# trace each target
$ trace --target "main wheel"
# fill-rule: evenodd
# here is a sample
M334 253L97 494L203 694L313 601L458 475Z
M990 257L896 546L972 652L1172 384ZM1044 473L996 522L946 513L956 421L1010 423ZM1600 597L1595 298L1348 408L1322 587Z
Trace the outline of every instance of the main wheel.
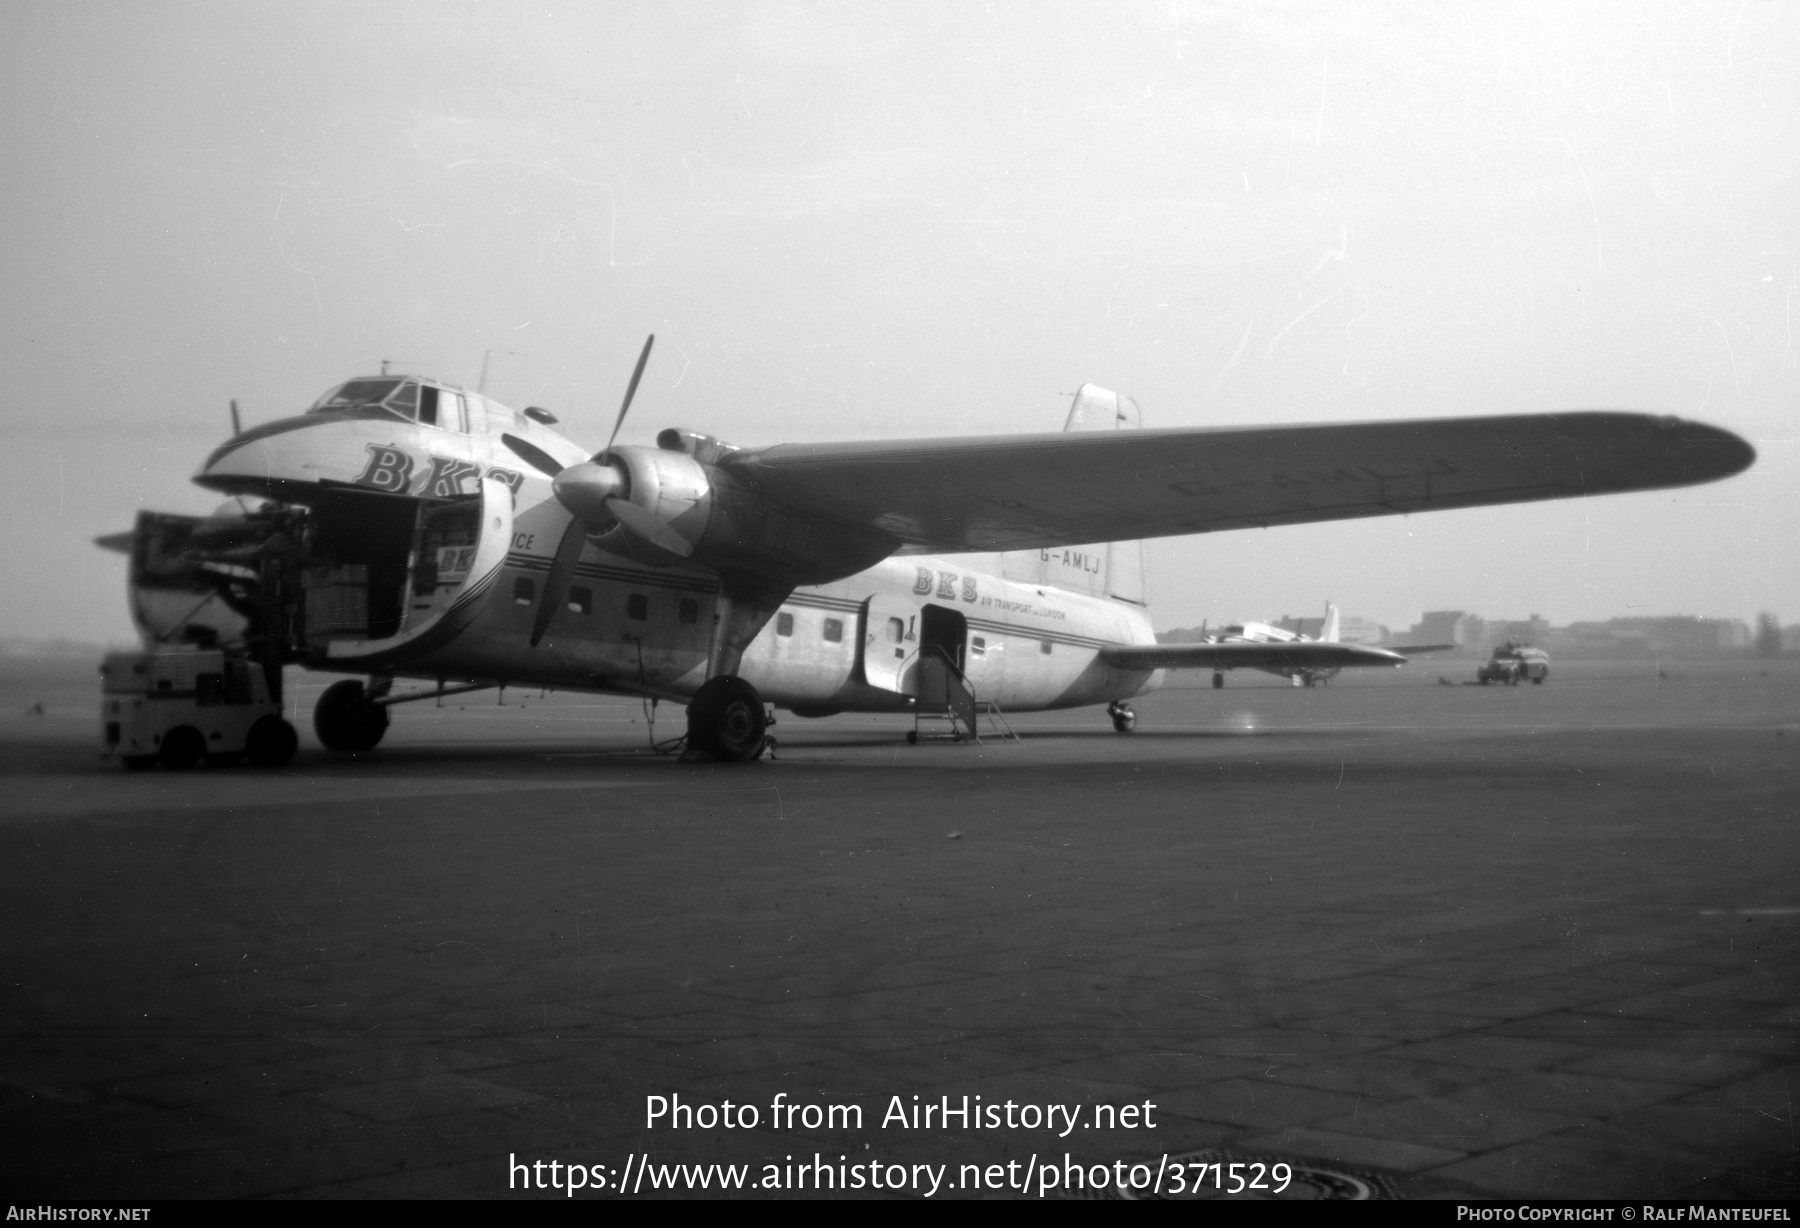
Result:
M1224 687L1224 675L1220 672L1215 672L1213 676L1212 683L1213 688L1220 689Z
M321 743L329 749L342 752L359 753L371 750L382 740L390 721L386 707L370 702L361 681L345 680L334 684L321 695L314 712L314 729Z
M766 727L766 715L760 695L752 685L736 676L721 675L704 682L687 707L689 744L721 761L733 762L756 757L763 749Z
M1135 727L1135 713L1126 712L1121 714L1115 714L1112 719L1113 727L1117 733L1131 733Z
M269 715L261 718L250 729L246 741L246 754L251 764L258 767L280 767L292 759L297 749L297 735L291 724L278 716Z
M196 766L205 752L205 742L198 730L186 725L171 730L164 734L159 753L160 762L167 770L187 770Z

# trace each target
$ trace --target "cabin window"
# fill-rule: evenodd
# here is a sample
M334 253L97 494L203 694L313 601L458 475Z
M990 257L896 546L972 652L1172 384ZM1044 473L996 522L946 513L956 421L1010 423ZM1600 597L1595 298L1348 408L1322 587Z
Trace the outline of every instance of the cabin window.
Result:
M1050 655L1053 650L1052 642L1048 640L1044 640L1040 642L1040 652L1045 655Z
M532 604L535 598L535 584L531 579L522 577L515 579L512 590L514 604L522 606L528 606Z
M823 622L823 638L826 642L835 643L841 642L843 637L843 621L835 618L826 618Z
M425 386L420 389L418 405L418 422L427 425L438 425L439 397L439 389L431 386Z
M626 608L627 617L632 620L639 621L645 621L648 617L648 603L646 595L633 593L628 596Z
M970 646L972 655L979 657L984 655L986 650L985 638L980 636L976 636L971 639Z
M792 637L794 630L794 617L791 613L784 612L777 614L776 629L777 635L781 637Z
M678 605L678 621L685 625L695 625L698 621L698 604L696 600L691 598L681 598Z
M569 591L567 607L571 613L586 615L591 612L593 599L592 591L586 587L578 586L572 586Z

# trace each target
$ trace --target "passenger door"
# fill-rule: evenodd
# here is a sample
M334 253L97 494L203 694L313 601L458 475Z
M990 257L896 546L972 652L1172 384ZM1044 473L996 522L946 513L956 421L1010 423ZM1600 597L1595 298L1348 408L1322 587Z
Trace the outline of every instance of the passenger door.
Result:
M870 686L901 693L910 693L918 658L917 620L919 606L913 601L903 597L876 595L864 602L862 660L864 678Z

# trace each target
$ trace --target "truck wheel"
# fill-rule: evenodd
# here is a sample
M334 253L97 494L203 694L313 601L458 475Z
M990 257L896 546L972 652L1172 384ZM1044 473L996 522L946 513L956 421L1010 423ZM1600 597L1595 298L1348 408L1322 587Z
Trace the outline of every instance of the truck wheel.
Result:
M253 725L246 740L246 753L253 766L266 768L286 765L293 757L297 748L297 735L291 724L278 716L264 716Z
M162 765L169 770L189 770L196 766L205 752L204 740L198 730L187 726L181 726L169 731L163 736L159 756Z
M129 755L121 757L121 761L128 770L139 771L149 770L156 765L158 757L154 755Z
M760 695L752 685L736 676L722 675L704 682L687 707L689 744L721 761L734 762L755 757L762 751L766 728L766 716Z
M334 684L321 695L314 712L314 728L321 743L330 750L352 753L368 752L380 743L388 727L389 717L386 707L372 703L366 698L363 683L356 680L345 680Z

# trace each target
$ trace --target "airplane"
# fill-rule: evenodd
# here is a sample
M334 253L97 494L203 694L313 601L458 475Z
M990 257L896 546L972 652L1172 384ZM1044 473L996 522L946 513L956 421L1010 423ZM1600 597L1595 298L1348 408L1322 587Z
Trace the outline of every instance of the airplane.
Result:
M1201 636L1200 645L1265 645L1262 651L1223 648L1214 668L1212 687L1223 688L1225 669L1248 667L1287 678L1294 687L1325 685L1345 667L1404 664L1411 656L1447 650L1455 645L1391 645L1379 648L1343 643L1340 638L1340 615L1337 606L1328 603L1318 639L1283 627L1253 621L1223 626L1217 634ZM1235 658L1225 654L1236 651L1244 654Z
M416 375L357 376L330 390L304 412L235 431L194 474L200 487L261 505L204 519L142 512L130 539L133 611L147 642L233 637L262 665L277 697L284 663L351 676L325 689L312 715L319 740L332 751L367 752L383 739L393 705L500 685L531 685L685 701L688 757L732 762L762 755L773 705L804 718L844 712L952 713L970 734L977 715L1103 705L1120 733L1135 726L1130 700L1157 687L1169 669L1280 665L1295 652L1398 665L1404 656L1355 644L1157 644L1150 624L1142 542L1149 538L1663 488L1716 480L1747 469L1755 451L1730 431L1676 418L1612 411L1277 426L1144 429L1135 402L1089 383L1078 392L1061 433L739 447L686 429L663 429L652 446L615 445L651 353L652 336L640 353L606 447L590 454L547 409L515 410L477 391ZM182 593L208 598L217 626L181 627ZM394 690L399 678L425 680L427 689Z

